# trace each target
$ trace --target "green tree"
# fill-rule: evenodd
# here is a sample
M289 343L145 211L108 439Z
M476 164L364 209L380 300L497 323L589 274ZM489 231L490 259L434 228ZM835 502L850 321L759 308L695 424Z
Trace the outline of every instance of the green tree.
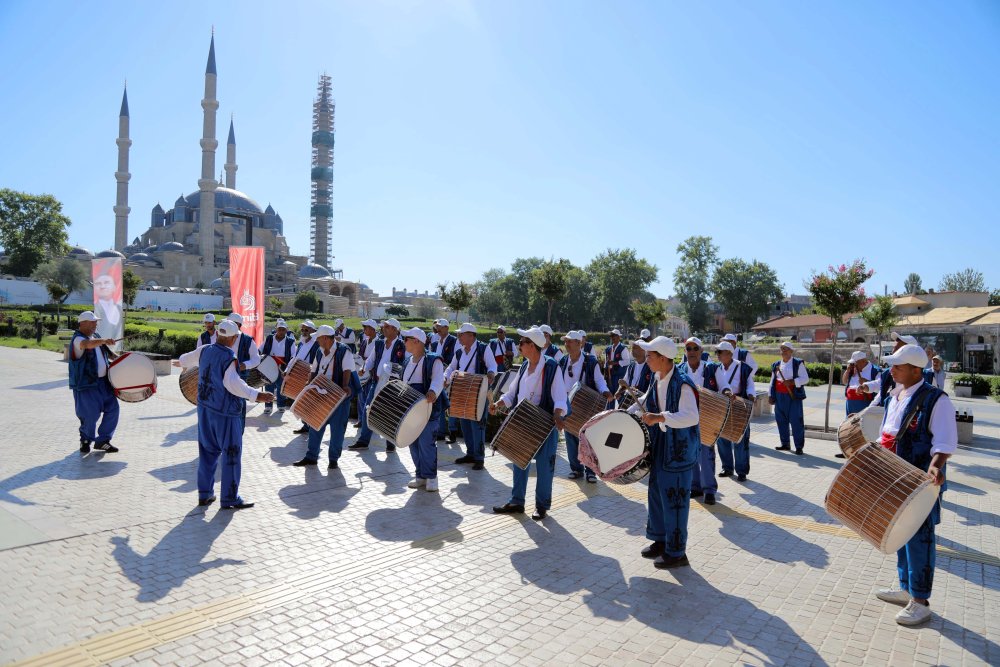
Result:
M294 307L302 314L310 314L319 310L319 300L316 294L313 290L304 290L297 295L293 303Z
M415 308L417 317L427 320L436 319L439 313L438 307L432 299L418 299L415 303Z
M598 321L602 328L610 324L634 325L635 321L630 306L632 300L640 296L658 277L658 268L646 260L637 257L634 249L609 250L597 256L588 264L586 271L592 276L595 299L595 310Z
M663 303L655 299L649 302L644 302L638 299L634 299L630 304L630 308L637 322L641 326L649 326L655 335L658 326L666 319L666 312L664 308Z
M846 315L860 311L867 301L863 285L875 272L867 268L864 261L859 259L848 265L842 264L838 267L829 266L827 272L813 274L810 281L804 283L811 296L816 311L830 318L831 342L831 353L826 403L825 430L829 431L829 417L831 394L834 381L834 371L837 340L837 327L843 324Z
M438 286L442 299L450 310L454 312L454 319L458 321L459 313L469 308L475 299L475 295L470 285L462 281L449 287L447 283L439 283Z
M81 290L87 286L89 276L80 261L65 257L58 260L51 260L38 266L32 274L32 278L45 286L53 302L57 304L57 314L61 317L61 308L59 308L73 292Z
M562 259L556 261L550 260L531 272L530 282L532 290L547 303L546 323L551 323L554 304L565 297L568 289L567 274L572 265L568 260Z
M544 259L537 257L515 259L512 263L510 273L498 282L497 286L500 291L504 306L505 315L503 319L508 322L530 324L541 320L545 313L545 306L539 299L531 301L531 275L534 270L539 268L545 263Z
M129 268L125 268L122 275L122 282L123 302L128 309L133 307L137 296L138 290L142 282L141 278L133 272Z
M680 256L680 261L674 272L674 285L677 297L683 306L684 314L692 332L706 330L710 320L708 301L711 290L711 274L718 261L718 247L712 243L711 236L692 236L678 245L677 252Z
M395 304L386 308L386 314L394 317L401 318L409 316L409 310L403 305L399 304Z
M282 300L276 296L272 296L268 298L268 303L272 310L276 312L280 315L282 310L283 304Z
M478 321L489 322L500 322L505 320L505 301L503 292L501 288L501 282L506 276L506 272L500 268L492 268L483 273L482 278L473 285L476 296L475 305L470 315Z
M939 284L939 291L979 292L986 292L985 282L983 273L972 268L967 268L962 271L944 275Z
M988 305L993 306L1000 306L1000 288L993 290L990 294Z
M868 306L861 312L861 316L867 327L876 332L876 341L879 347L879 362L881 362L881 342L883 338L901 319L892 297L884 295L877 295Z
M759 318L768 314L770 304L785 298L776 273L768 264L755 260L750 262L740 259L727 259L719 264L715 270L710 287L713 291L715 300L724 308L727 318L733 322L740 331L749 331Z
M51 195L33 195L8 189L0 189L0 243L8 256L7 271L18 276L29 276L48 258L60 257L67 252L67 228L71 223L68 217L62 214L62 204Z
M911 294L915 295L924 293L921 277L916 272L911 272L904 282L904 292L907 294Z
M576 328L590 330L595 327L594 314L594 286L590 275L580 267L571 266L566 273L567 285L567 291L565 297L557 304L553 317L554 321L559 323L561 329Z

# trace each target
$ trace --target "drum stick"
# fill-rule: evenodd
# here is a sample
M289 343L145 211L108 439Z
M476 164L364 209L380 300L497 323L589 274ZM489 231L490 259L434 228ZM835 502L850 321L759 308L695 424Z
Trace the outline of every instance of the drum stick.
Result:
M628 386L624 379L620 379L619 384L629 392L633 397L641 417L646 415L647 413L643 406L637 391L635 387ZM666 432L666 425L662 422L657 424L662 432Z

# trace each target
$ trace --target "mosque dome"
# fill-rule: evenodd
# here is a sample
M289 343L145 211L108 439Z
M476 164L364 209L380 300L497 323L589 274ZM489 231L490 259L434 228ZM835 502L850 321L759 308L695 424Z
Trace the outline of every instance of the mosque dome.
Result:
M156 249L161 252L185 252L184 246L181 243L174 241L162 244Z
M295 262L289 260L285 260L287 261L282 262L282 266L290 267L294 267L297 268L297 264L295 264Z
M243 192L217 185L215 192L215 204L216 210L225 210L251 214L264 215L264 210L256 202ZM186 197L187 205L193 209L200 209L201 199L201 191L196 191Z
M223 278L218 278L210 282L209 287L213 289L222 289L224 286L224 282Z
M68 255L78 257L85 256L89 257L93 257L94 255L90 250L84 247L80 246L74 246L70 248Z
M159 266L160 262L152 257L148 254L143 252L136 253L129 256L127 262L141 264L152 266Z
M320 265L312 263L308 263L301 268L298 275L301 278L308 278L312 279L325 278L329 278L331 275L329 271L324 267Z
M126 256L122 253L114 250L106 250L97 254L96 257L100 258L113 257L118 257L123 258Z

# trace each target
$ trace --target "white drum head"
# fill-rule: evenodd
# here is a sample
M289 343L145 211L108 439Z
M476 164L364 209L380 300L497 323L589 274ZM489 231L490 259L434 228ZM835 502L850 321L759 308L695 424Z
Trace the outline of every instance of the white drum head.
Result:
M272 384L275 383L280 374L280 368L276 360L270 356L266 355L262 357L260 364L255 369L266 379L268 384Z
M615 467L642 455L645 448L646 436L641 425L631 416L626 413L616 411L610 412L601 418L592 420L586 427L586 436L598 460L602 472L611 470Z
M484 375L480 385L477 402L477 415L482 416L485 412L488 399L489 387L489 383Z
M939 494L939 487L935 486L928 481L926 485L913 493L899 510L884 534L880 551L886 554L893 554L901 548L912 538L931 512Z
M400 423L396 437L395 444L400 447L408 447L416 441L426 426L431 415L433 404L429 403L425 400L422 400L411 407L411 408L403 417Z
M868 442L879 442L881 437L881 430L884 413L884 407L873 403L859 413L861 424L862 432Z
M156 378L155 367L149 358L140 354L127 352L110 364L108 371L108 378L111 385L118 390L156 384Z

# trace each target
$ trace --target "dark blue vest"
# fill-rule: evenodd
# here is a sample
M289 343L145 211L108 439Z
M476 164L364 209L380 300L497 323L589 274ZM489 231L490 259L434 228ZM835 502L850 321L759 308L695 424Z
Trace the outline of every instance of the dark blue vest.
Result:
M538 363L544 363L543 372L543 380L542 395L540 399L539 407L550 413L554 413L554 403L551 395L551 391L556 372L559 372L559 365L553 358L542 356ZM529 363L525 362L521 366L518 372L517 388L515 394L514 403L515 407L520 400L520 388L521 381L528 369Z
M211 334L206 330L201 333L200 338L201 345L210 345L212 342L211 338Z
M354 334L354 330L350 328L345 326L344 330L340 335L344 338L348 338ZM351 350L352 354L356 353L357 348L355 343L345 343L346 346Z
M383 353L385 349L385 339L379 339L375 341L375 348L373 352L374 358L374 364L372 372L373 379L377 382L379 377L379 364ZM401 339L397 337L394 342L389 362L402 365L405 360L405 345Z
M944 392L938 388L924 382L911 397L906 409L904 419L896 438L896 453L902 458L913 465L925 471L929 468L932 459L931 452L933 435L929 427L933 408ZM888 410L882 419L884 425ZM942 486L942 492L947 487Z
M651 445L654 451L658 451L662 469L672 472L682 472L693 468L697 460L700 444L699 425L677 429L668 426L665 431L660 429L659 424L648 428L651 439ZM686 384L691 387L697 400L697 390L690 377L676 367L668 384L664 405L667 412L678 412L680 399L681 387ZM646 412L661 413L658 400L659 383L654 379L646 396Z
M718 384L716 378L716 371L720 365L718 362L704 362L700 365L704 366L703 375L703 387L718 392ZM686 360L678 364L678 368L684 373L690 377L690 366Z
M74 332L70 345L69 382L70 389L78 390L93 388L99 382L97 362L97 354L102 354L106 369L109 365L107 352L104 346L97 348L85 349L79 359L75 358L73 351L75 341L79 338L89 341L92 337L88 337L78 330Z
M512 351L513 343L510 338L505 338L503 342L496 338L490 339L489 346L494 357L503 357L508 351Z
M776 398L777 391L775 385L777 378L780 361L777 361L772 364L771 371L771 381L769 387L769 394L770 398ZM801 359L792 357L793 373L793 378L784 378L787 379L793 379L797 377L799 372L800 367L803 362ZM804 387L800 387L796 386L791 396L797 400L803 400L806 396Z
M476 357L473 369L475 369L468 372L483 375L488 374L485 362L485 355L486 345L478 340L475 345L474 353ZM455 351L455 355L458 360L458 369L462 370L461 359L464 349L460 345Z
M607 360L607 365L609 368L611 373L617 373L621 372L619 362L621 361L625 348L624 344L620 343L614 346L610 345L605 347L605 356Z
M425 353L422 359L422 380L419 384L411 382L409 386L413 387L425 395L430 389L432 380L433 364L441 359L439 355L434 353ZM435 400L430 421L434 421L438 418L440 411L448 408L450 404L446 396L445 392L442 391ZM406 369L412 361L412 357L407 357L403 366L403 378L407 378Z
M284 349L280 355L284 360L286 364L292 358L292 347L295 341L291 335L286 333L282 343L284 343ZM275 340L274 334L271 334L266 337L261 353L265 354L272 355L272 351Z
M453 334L448 334L443 341L438 341L438 353L445 365L450 365L454 355L457 339Z
M583 345L582 351L586 354L592 354L593 352L593 343L589 341Z
M235 356L231 349L217 342L213 344L202 348L199 362L198 405L199 409L204 408L209 411L228 416L242 416L245 402L242 398L233 395L224 387L224 377L227 370L234 362Z
M597 365L597 360L595 356L588 354L583 354L583 363L581 373L582 378L574 378L574 381L582 381L584 385L595 391L598 391L594 377L594 369ZM570 357L567 353L558 363L561 370L565 373L570 363Z

